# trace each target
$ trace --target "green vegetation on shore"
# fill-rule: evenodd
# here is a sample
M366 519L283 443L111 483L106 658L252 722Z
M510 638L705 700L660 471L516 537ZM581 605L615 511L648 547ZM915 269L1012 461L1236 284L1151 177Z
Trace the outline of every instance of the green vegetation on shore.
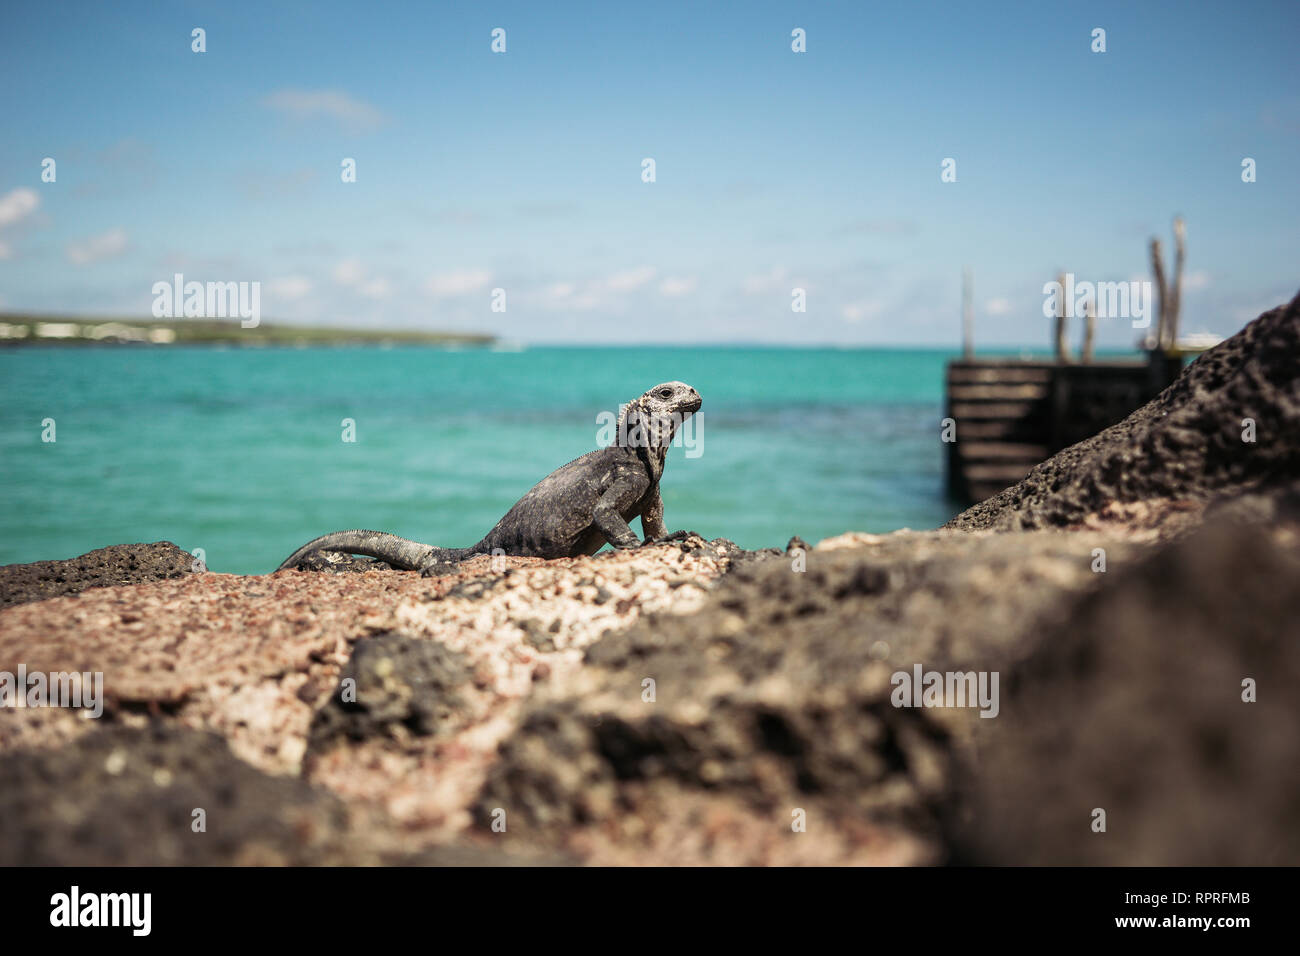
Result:
M242 346L329 346L376 344L488 347L496 341L494 335L441 331L364 329L304 326L261 323L253 328L243 328L239 320L176 319L140 321L125 319L95 319L42 315L0 313L0 346L130 344L153 345L187 345L224 344Z

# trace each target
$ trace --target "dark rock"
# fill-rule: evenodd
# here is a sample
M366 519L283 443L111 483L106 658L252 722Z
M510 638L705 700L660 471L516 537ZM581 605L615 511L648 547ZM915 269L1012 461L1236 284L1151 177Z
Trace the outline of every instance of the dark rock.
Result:
M394 736L398 726L417 736L435 735L459 725L465 701L459 689L473 677L464 656L435 641L410 638L396 633L387 633L359 640L331 698L314 716L309 736L309 750L319 750L342 738L361 740L377 735Z
M1300 541L1290 531L1273 539L1267 526L1246 527L1224 523L1190 535L1120 574L1108 572L1102 589L1075 604L1066 623L1050 629L1004 689L1002 714L980 729L977 745L963 760L961 796L948 820L960 861L1043 865L1084 864L1167 866L1294 865L1300 855ZM1258 702L1243 702L1243 679L1256 681ZM1091 831L1095 807L1106 811L1106 833Z
M1288 484L1279 484L1264 491L1247 493L1238 497L1215 500L1205 513L1205 522L1220 522L1250 525L1266 525L1281 522L1300 523L1300 478Z
M461 563L439 559L421 570L422 577L442 577L457 574L461 572L462 568Z
M524 632L524 637L528 644L543 653L551 653L556 650L555 635L558 631L560 622L558 618L549 625L537 618L529 618L519 622Z
M339 862L347 816L340 800L297 779L269 776L233 757L224 740L215 734L156 724L144 729L105 727L53 752L19 751L0 758L0 865L83 866L227 865L244 863L301 865ZM205 832L194 832L196 808L204 811Z
M84 591L90 588L123 585L177 578L196 570L197 559L168 541L151 543L114 545L93 551L72 559L34 562L0 567L0 608Z
M355 556L335 551L316 551L303 558L297 566L297 570L316 572L361 573L372 570L393 570L392 566L381 560L363 556Z
M721 556L726 556L729 560L727 568L728 573L776 558L784 557L784 553L778 548L769 548L754 550L745 550L728 539L718 538L702 544Z

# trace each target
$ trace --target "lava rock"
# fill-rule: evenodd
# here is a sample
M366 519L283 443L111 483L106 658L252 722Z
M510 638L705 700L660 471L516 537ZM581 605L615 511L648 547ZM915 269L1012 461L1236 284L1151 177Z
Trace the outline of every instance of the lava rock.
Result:
M315 714L309 736L309 750L317 751L341 739L362 740L376 735L401 736L397 728L418 736L435 735L459 724L466 701L461 690L473 677L464 656L433 640L415 639L391 632L359 640L330 701Z
M155 723L146 728L108 727L90 733L74 743L48 752L19 751L0 758L0 865L78 866L146 866L254 864L305 865L341 862L347 815L339 799L298 779L270 776L233 757L225 741L215 734Z
M124 544L101 548L71 559L0 566L0 608L81 592L90 588L123 585L177 578L202 568L194 556L171 543L163 541L145 544Z

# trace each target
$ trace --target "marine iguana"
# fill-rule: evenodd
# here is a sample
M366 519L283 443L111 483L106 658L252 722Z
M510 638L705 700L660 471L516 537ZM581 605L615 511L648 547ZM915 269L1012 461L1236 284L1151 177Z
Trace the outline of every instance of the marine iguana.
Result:
M467 548L439 548L380 532L361 530L341 531L318 537L295 551L277 570L291 568L316 551L332 551L376 557L399 569L432 573L440 564L460 562L476 554L491 554L498 549L508 555L553 558L595 554L606 542L621 550L642 545L628 521L640 516L646 544L683 536L685 531L667 536L659 487L667 451L677 427L702 406L701 396L691 385L673 381L654 386L621 410L614 444L583 455L551 473L525 494L478 544Z

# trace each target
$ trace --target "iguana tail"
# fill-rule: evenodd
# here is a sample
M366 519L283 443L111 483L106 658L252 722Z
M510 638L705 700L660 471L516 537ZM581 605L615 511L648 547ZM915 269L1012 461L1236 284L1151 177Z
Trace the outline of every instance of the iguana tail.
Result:
M307 556L317 551L333 551L351 554L360 554L380 559L397 568L404 570L419 570L432 559L440 557L449 561L460 561L472 554L472 549L447 549L434 547L386 533L364 530L349 530L331 533L314 539L298 549L275 570L281 570L294 567Z

